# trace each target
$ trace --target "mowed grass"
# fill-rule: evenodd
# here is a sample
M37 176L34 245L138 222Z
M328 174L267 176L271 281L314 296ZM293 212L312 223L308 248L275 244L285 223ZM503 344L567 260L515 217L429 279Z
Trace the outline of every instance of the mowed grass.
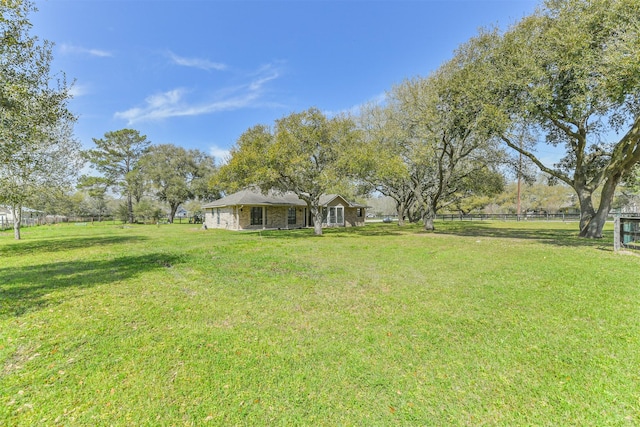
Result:
M391 425L640 425L640 257L613 253L611 225L602 241L579 240L575 223L437 223L436 233L425 233L415 226L401 229L392 224L376 224L357 229L328 230L324 236L315 238L310 230L255 232L204 231L192 225L136 226L48 226L24 229L22 241L14 241L10 232L0 233L0 426L37 426L328 425L364 426Z

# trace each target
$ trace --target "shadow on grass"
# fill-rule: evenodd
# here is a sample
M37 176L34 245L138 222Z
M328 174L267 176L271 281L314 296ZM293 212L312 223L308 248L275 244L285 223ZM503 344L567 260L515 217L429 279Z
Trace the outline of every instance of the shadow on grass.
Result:
M528 240L534 240L544 244L567 247L601 247L606 246L613 241L605 232L605 238L599 239L588 239L579 237L578 230L546 228L542 226L534 228L512 228L494 227L489 224L475 223L465 224L449 224L436 226L435 234L446 235L454 235L472 237L525 239Z
M536 223L533 228L519 227L506 227L489 223L474 222L446 223L438 222L435 232L424 231L421 225L416 223L409 223L401 227L395 223L389 224L379 223L369 224L359 227L340 227L323 229L323 236L338 238L350 238L388 236L393 236L429 234L473 237L534 240L544 244L567 247L591 247L599 249L606 249L613 244L611 233L605 232L604 239L587 239L579 237L576 224L576 229L545 227L545 223ZM283 240L316 238L311 228L304 229L251 231L251 233L265 239Z
M79 289L112 283L132 278L153 270L168 268L182 261L179 256L167 254L149 254L136 256L124 256L109 260L89 261L72 261L51 263L33 266L0 268L0 318L15 316L20 316L30 311L44 308L68 298L70 296L57 292L69 289Z
M384 236L396 236L408 233L404 229L397 226L397 224L368 224L364 226L352 227L333 227L323 228L323 236L342 237ZM264 238L281 239L315 238L314 232L313 228L302 228L304 229L280 230L266 230L255 232Z
M88 247L103 246L115 244L138 242L147 239L146 237L136 236L118 236L98 237L90 236L88 237L79 237L56 239L45 239L29 241L24 240L16 241L0 247L0 256L20 256L40 252L51 252L64 251L84 248Z
M409 227L399 227L396 223L390 224L371 224L361 227L340 228L330 229L330 233L333 233L335 237L363 237L386 236L399 236L412 233L413 229Z

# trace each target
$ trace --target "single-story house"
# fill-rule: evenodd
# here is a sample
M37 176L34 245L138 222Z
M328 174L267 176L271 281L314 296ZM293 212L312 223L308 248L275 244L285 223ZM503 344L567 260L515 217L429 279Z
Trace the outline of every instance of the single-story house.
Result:
M204 213L204 225L208 228L214 228L234 230L279 229L293 229L313 226L313 219L305 201L299 199L297 195L292 192L282 193L271 191L266 194L255 188L249 188L230 195L202 206ZM323 227L342 227L361 226L365 225L366 206L348 201L340 195L323 195L320 199L320 204L324 215Z

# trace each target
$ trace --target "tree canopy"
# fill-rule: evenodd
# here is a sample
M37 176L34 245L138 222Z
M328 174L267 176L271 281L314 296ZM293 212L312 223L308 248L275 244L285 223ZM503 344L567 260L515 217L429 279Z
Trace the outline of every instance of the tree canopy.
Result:
M483 108L481 99L476 95L478 80L473 72L466 70L467 62L449 61L427 78L416 77L394 87L388 95L386 106L366 109L362 122L364 131L363 148L354 158L357 174L379 192L395 199L399 222L401 226L405 216L412 211L420 215L427 230L434 229L433 221L437 212L446 207L460 204L461 200L468 197L500 192L503 182L497 167L502 160L502 154L494 137L495 127ZM481 179L487 185L477 185Z
M305 201L314 219L314 232L318 235L322 234L322 211L319 206L320 196L340 183L342 179L342 155L346 153L347 147L354 144L357 139L357 132L351 119L341 116L328 118L315 107L299 113L295 113L277 120L273 129L264 125L254 126L241 135L236 144L232 149L229 162L221 168L219 179L233 189L254 184L264 191L275 190L283 192L293 191L300 199Z
M207 200L217 197L217 193L212 193L207 184L216 170L215 161L212 157L198 150L187 150L172 144L160 144L162 145L151 146L144 156L140 159L140 166L145 179L149 181L158 199L169 204L169 221L172 222L179 206L186 201L193 199Z
M395 203L399 226L404 225L405 219L411 212L416 200L411 178L411 169L412 159L410 143L397 110L393 105L367 105L362 109L357 121L362 131L360 146L353 150L349 163L351 173L364 189L370 192L374 191L392 198Z
M52 44L30 35L31 24L27 16L36 9L29 0L13 2L7 1L0 2L0 203L11 205L13 210L15 239L20 239L20 216L24 202L37 192L48 191L52 188L68 185L69 179L78 169L78 155L79 145L73 136L73 124L76 118L68 109L68 102L71 96L63 73L51 74Z
M542 7L503 34L485 32L470 42L469 46L482 54L479 69L485 81L484 97L488 101L484 107L495 114L494 119L504 126L500 136L507 145L530 159L542 170L571 186L578 196L581 210L580 233L583 237L601 237L603 226L610 209L616 187L640 160L640 3L634 0L547 0ZM541 143L564 148L564 157L556 164L546 164L536 150ZM523 125L539 136L537 144L525 145L517 143L515 136ZM596 206L597 190L601 190L601 196Z
M150 143L145 135L141 135L139 131L132 129L122 129L122 130L106 132L103 139L93 138L96 148L85 151L85 157L97 171L101 173L108 186L117 190L127 198L127 209L129 222L134 222L133 201L134 197L138 202L142 196L143 188L143 183L140 170L136 168L140 159L147 151Z

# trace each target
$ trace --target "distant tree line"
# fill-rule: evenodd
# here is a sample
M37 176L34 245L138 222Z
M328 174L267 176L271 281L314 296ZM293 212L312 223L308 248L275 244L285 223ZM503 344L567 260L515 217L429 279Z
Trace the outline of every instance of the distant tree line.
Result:
M103 138L93 140L96 148L85 151L83 155L93 169L99 172L99 176L80 176L78 188L85 191L88 196L95 200L95 206L104 206L104 201L108 191L123 197L124 202L117 206L116 215L129 222L151 219L158 220L165 215L172 223L179 206L189 201L205 202L219 198L219 192L209 184L216 171L215 158L196 149L188 150L172 144L151 145L146 136L133 129L124 129L116 131L107 132ZM166 215L157 202L165 204L168 208Z
M94 138L95 148L79 152L80 157L97 175L80 175L75 186L56 187L33 195L28 199L29 207L47 214L74 217L92 217L98 220L106 216L129 222L156 222L163 218L172 223L180 206L192 217L201 215L201 203L217 199L221 193L209 184L217 169L214 157L195 149L189 150L173 144L154 145L135 129L122 129L105 133L104 138Z
M573 190L568 186L560 182L550 184L550 176L541 173L522 182L520 194L520 214L524 215L533 213L546 214L574 214L579 213L579 204ZM518 199L517 180L506 180L501 192L489 195L478 195L464 199L439 211L438 214L457 215L503 214L518 215L517 203ZM367 199L366 204L371 207L368 212L378 216L397 216L395 202L392 198L380 194ZM617 208L624 206L627 202L621 192L613 205ZM419 220L414 214L407 218L411 221Z
M210 155L172 145L154 145L132 128L109 132L81 157L92 165L98 175L81 177L78 188L85 202L100 213L110 208L109 197L118 196L125 200L116 207L117 214L130 222L141 216L158 215L159 203L167 207L170 220L182 203L206 201L251 184L267 190L292 191L306 202L310 213L316 217L315 234L322 234L319 195L333 191L358 198L377 193L392 198L398 221L421 221L426 230L433 230L437 212L450 211L468 212L508 203L499 199L511 191L505 175L512 174L531 184L535 176L532 167L544 173L548 181L572 192L573 202L580 213L579 235L590 238L600 238L606 218L618 199L631 201L640 188L640 3L636 0L545 0L536 11L505 30L486 29L459 47L450 59L429 75L409 78L390 89L383 104L364 106L358 114L328 116L316 108L290 114L270 124L257 124L238 137L227 163L218 170ZM1 2L2 49L1 53L2 159L0 166L0 204L20 205L39 198L44 188L68 188L69 167L45 168L41 159L71 159L78 146L69 133L75 117L67 111L68 88L63 80L52 88L49 70L50 44L36 44L28 35L27 14L31 8L29 2ZM563 156L551 165L542 156L546 146L556 147Z

